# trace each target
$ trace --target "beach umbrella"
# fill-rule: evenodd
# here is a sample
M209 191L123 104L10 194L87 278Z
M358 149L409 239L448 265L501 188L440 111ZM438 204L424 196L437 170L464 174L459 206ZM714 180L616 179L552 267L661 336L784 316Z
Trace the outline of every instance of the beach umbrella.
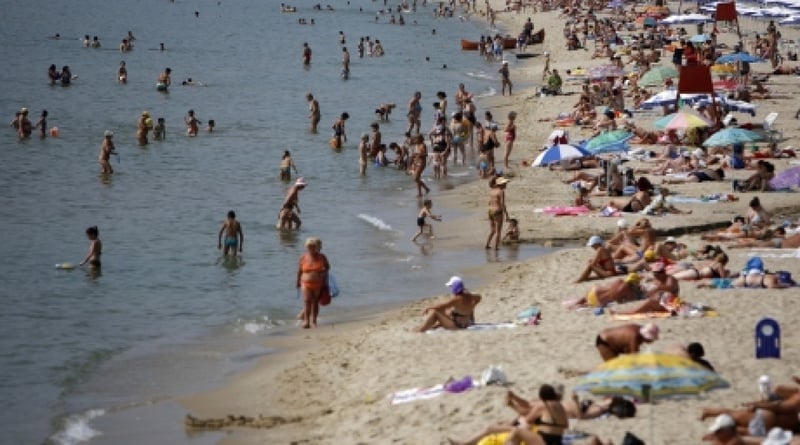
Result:
M659 354L651 352L643 352L636 354L622 355L602 364L594 371L580 378L575 391L586 391L596 395L609 396L630 396L642 400L651 401L677 396L698 395L716 389L726 388L730 385L716 373L705 368L687 358L677 355ZM653 438L653 411L651 405L650 414L650 443L654 443Z
M566 160L579 158L588 156L591 154L582 148L566 144L558 144L548 148L543 152L539 154L533 162L531 166L544 166Z
M645 17L643 20L643 26L655 27L656 23L656 20L652 17Z
M771 180L769 182L773 189L779 190L780 189L785 189L800 185L800 166L796 166L780 172Z
M716 63L734 63L738 62L757 63L764 62L764 59L762 59L744 52L736 52L719 57L716 61Z
M654 67L649 70L639 79L638 84L641 86L648 86L663 85L667 78L677 78L679 75L677 69L670 65L660 66Z
M685 112L676 112L663 117L654 122L654 127L667 130L683 130L691 128L710 126L712 123L697 115Z
M645 109L649 109L661 107L665 105L673 105L677 98L677 90L673 89L668 89L650 97L640 104L639 108ZM711 96L707 94L681 94L680 99L683 103L688 104L702 103L704 101L711 102ZM720 101L724 101L724 97L716 93L716 99Z
M629 140L634 136L631 132L624 130L614 130L612 131L605 132L589 140L583 144L583 148L590 153L595 155L623 151L627 151L628 147L627 142Z
M787 26L796 26L800 25L800 15L794 15L789 17L778 22L780 24L778 25Z
M706 34L699 34L692 36L689 40L690 42L695 43L703 43L709 40L711 40L710 36Z
M752 131L740 128L733 127L723 129L715 133L703 142L703 146L708 147L726 146L738 143L754 142L755 141L762 140L763 138L760 134Z
M589 75L590 79L600 79L612 77L620 77L624 76L624 70L615 65L609 65L611 64L594 67L589 69Z
M661 20L662 24L672 25L679 24L693 24L711 22L713 21L712 17L701 14L685 14L683 15L673 15Z

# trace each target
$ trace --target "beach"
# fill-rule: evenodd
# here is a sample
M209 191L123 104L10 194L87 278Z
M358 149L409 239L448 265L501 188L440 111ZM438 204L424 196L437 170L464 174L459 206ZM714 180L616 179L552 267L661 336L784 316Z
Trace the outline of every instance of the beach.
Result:
M481 101L480 115L488 107L502 125L509 110L517 111L518 136L512 162L516 165L506 196L510 216L519 219L522 241L563 247L559 252L522 262L493 263L488 252L488 266L462 271L467 288L484 296L476 312L479 322L511 322L519 312L534 305L543 312L540 325L486 331L421 334L411 331L422 322L422 310L445 295L448 276L441 276L441 294L350 323L329 325L268 342L283 351L230 380L221 388L179 399L189 414L199 418L219 418L229 415L271 418L259 428L231 427L222 444L288 443L307 444L373 443L444 444L447 437L466 438L490 423L514 417L504 403L506 388L493 386L392 406L386 396L397 390L434 386L451 378L476 377L489 365L501 365L514 391L532 399L541 383L561 383L570 391L579 376L602 363L593 341L600 330L617 324L606 315L565 310L561 301L583 296L594 283L571 284L592 254L585 241L591 235L606 236L614 232L618 218L591 216L557 217L534 211L543 207L570 205L574 194L563 182L571 173L521 167L520 161L533 159L554 127L540 120L571 109L578 95L539 97L532 88ZM792 349L800 335L788 327L797 317L797 289L699 289L689 280L681 283L681 299L714 307L718 317L656 319L662 337L647 348L660 352L698 340L704 345L707 357L731 387L697 396L639 406L637 418L624 420L612 418L577 422L572 427L619 443L627 430L654 444L699 444L710 422L699 421L702 406L740 407L743 402L758 399L757 379L766 373L774 382L787 383L800 364L800 356ZM670 234L695 249L703 246L697 230L726 226L734 216L745 214L750 198L757 195L776 221L798 216L796 193L733 193L739 200L728 202L698 202L677 205L693 213L649 218L662 235ZM475 181L436 195L437 204L462 209L466 215L437 225L437 248L469 244L481 247L488 229L485 212L488 189L485 181ZM779 111L784 147L794 144L800 133L792 118L797 108L797 77L776 75L768 86L778 98L758 101L758 111L752 122L760 122L768 111ZM528 51L550 51L552 68L565 69L601 65L582 51L567 51L560 33L563 22L557 10L533 15L536 30L544 26L548 37L544 44ZM783 359L755 360L754 331L757 320L771 316L783 325ZM785 270L800 276L800 260L794 250L729 250L731 271L741 270L751 254L760 254L769 270ZM670 189L685 196L731 193L730 181L673 185ZM537 81L541 76L541 56L513 64L511 78ZM511 31L520 29L528 14L498 13L498 22ZM728 179L743 179L751 172L727 170ZM791 165L789 160L775 160L778 171ZM736 34L724 33L719 39L731 44ZM486 284L471 288L472 276L479 277ZM580 85L565 85L564 92L578 92ZM503 9L505 2L491 1L494 8ZM640 215L625 215L632 224ZM753 67L756 72L767 70L767 65Z

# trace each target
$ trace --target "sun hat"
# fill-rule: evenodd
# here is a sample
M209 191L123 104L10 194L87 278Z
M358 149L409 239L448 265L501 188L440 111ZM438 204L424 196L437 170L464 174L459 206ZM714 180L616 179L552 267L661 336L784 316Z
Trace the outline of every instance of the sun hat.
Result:
M511 181L510 180L504 177L499 177L495 180L495 184L498 185L502 185L506 184Z
M148 111L143 111L142 114L142 116L147 117L149 117L150 116Z
M640 282L640 277L637 273L633 272L631 272L625 277L624 282L627 283L631 283L636 284Z
M667 243L671 243L675 244L677 243L675 238L671 236L669 237L667 237L664 242L665 244Z
M453 294L458 294L464 291L464 286L462 278L458 276L452 276L445 285L450 288Z
M784 430L779 427L773 427L769 432L766 437L766 438L762 443L762 445L790 445L793 435L790 430Z
M107 130L104 132L104 136L107 137L113 137L114 135L113 131Z
M617 222L617 227L620 228L627 228L629 227L629 223L624 219L619 219Z
M665 264L663 261L659 261L654 263L650 266L650 270L653 272L663 272L665 269Z
M654 261L656 258L656 254L654 250L650 249L649 249L645 251L643 256L646 261Z
M591 237L590 237L587 243L587 247L592 247L595 245L602 245L603 243L603 239L599 236L595 235Z
M640 328L640 335L644 338L649 341L653 341L658 340L659 336L659 330L658 326L652 323L648 323Z
M307 184L304 178L302 177L301 177L297 179L295 183L296 186L306 186Z
M734 420L730 415L726 414L721 414L714 419L714 421L708 430L710 433L714 433L722 429L727 429L736 427L736 424Z

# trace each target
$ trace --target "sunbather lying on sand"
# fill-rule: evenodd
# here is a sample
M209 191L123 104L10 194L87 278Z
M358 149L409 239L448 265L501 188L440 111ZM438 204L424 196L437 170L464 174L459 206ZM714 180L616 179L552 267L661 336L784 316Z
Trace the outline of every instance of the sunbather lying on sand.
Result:
M606 283L596 285L591 288L584 297L573 300L569 300L564 302L565 307L569 309L576 309L583 306L598 307L603 307L612 302L621 303L625 303L631 301L639 300L645 295L640 285L640 276L636 273L630 273L623 278L616 278Z
M748 434L748 426L755 416L759 416L763 422L766 432L775 427L796 431L800 428L800 422L797 417L800 413L800 388L793 385L776 385L773 389L767 400L762 400L745 403L745 408L740 409L714 408L704 408L701 413L701 421L722 414L729 414L735 422L738 430L741 434ZM798 377L793 377L793 382L798 383Z
M725 176L724 170L721 168L716 169L705 168L689 172L686 178L665 178L662 183L665 184L678 184L696 182L718 181L722 181Z
M744 217L740 216L736 216L730 226L727 228L712 234L705 234L701 236L701 240L712 241L726 241L739 238L746 237L748 228L746 226Z
M719 253L712 261L701 264L697 266L692 265L684 266L682 265L674 268L669 272L676 280L694 280L710 278L724 278L728 276L729 272L725 267L728 262L728 256L724 253Z

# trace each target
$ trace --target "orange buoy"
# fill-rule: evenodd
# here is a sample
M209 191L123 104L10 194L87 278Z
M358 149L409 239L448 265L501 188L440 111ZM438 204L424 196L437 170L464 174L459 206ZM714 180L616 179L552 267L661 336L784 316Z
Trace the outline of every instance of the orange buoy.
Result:
M51 137L58 137L59 135L59 131L58 127L51 127L49 131Z

